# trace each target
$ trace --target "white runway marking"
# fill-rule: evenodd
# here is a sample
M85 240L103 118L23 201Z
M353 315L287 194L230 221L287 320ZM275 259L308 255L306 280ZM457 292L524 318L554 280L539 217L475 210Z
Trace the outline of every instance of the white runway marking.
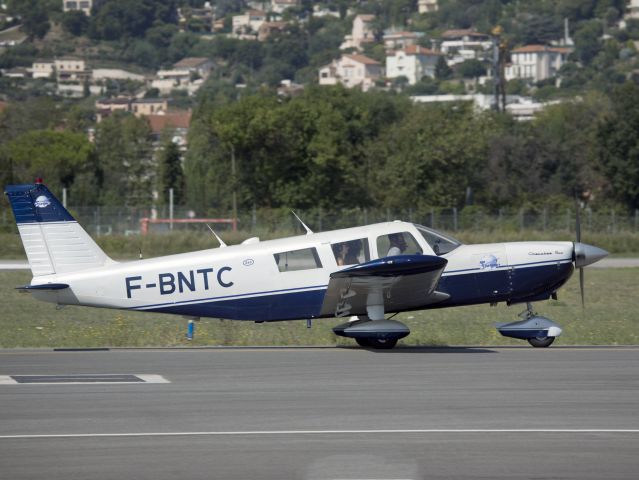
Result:
M391 429L387 430L287 430L265 431L212 431L190 432L158 432L136 433L97 433L75 434L46 434L0 435L0 439L41 439L64 438L92 438L151 437L218 436L267 436L290 435L332 435L387 434L496 434L507 433L525 434L529 433L552 434L639 434L639 429Z
M127 374L123 375L105 374L98 374L96 375L0 375L0 385L89 385L120 384L148 384L169 383L171 382L160 375L152 374ZM117 379L113 377L122 377Z

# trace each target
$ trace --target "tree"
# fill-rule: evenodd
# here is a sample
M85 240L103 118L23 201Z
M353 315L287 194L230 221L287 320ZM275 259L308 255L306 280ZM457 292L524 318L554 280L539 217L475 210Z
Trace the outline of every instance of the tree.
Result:
M75 36L79 36L85 34L88 29L89 22L87 15L83 12L78 10L76 11L70 11L63 14L62 21L62 25L65 30L71 34Z
M613 114L605 121L601 125L598 132L599 148L599 167L609 181L608 194L614 198L625 203L629 209L639 209L639 138L636 133L639 129L639 87L630 81L613 91L612 98Z
M462 77L467 78L476 78L482 76L486 74L486 69L484 65L479 60L475 59L472 59L463 61L457 68L457 70Z
M443 80L451 78L453 74L452 69L448 65L444 56L440 56L438 59L435 70L435 77L439 80Z
M169 190L173 188L174 204L182 204L184 199L184 178L182 166L182 158L179 146L174 143L169 137L163 141L163 147L160 153L159 159L158 189L161 200L168 205L169 199Z
M93 148L84 135L76 133L47 130L34 130L20 135L6 145L4 158L11 161L13 182L31 183L36 177L44 178L50 188L58 191L64 188L72 189L79 174L94 176Z
M132 205L137 206L150 204L152 197L152 187L154 183L154 171L150 128L146 120L123 114L117 114L104 119L96 128L95 146L100 168L98 175L101 192L101 203L111 205Z

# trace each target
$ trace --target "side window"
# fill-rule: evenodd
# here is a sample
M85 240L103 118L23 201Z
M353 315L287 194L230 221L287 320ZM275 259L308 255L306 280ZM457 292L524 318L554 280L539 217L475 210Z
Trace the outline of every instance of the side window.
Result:
M422 254L422 249L416 241L414 237L408 232L402 232L386 235L382 235L377 238L377 244L378 254L380 258L389 256L400 255L409 255Z
M331 245L335 258L336 262L338 266L347 265L353 265L369 261L370 260L370 256L368 240L365 237L364 239L350 240L350 241L335 243Z
M315 248L303 249L283 252L274 254L274 258L280 272L294 271L311 269L322 268L321 262Z

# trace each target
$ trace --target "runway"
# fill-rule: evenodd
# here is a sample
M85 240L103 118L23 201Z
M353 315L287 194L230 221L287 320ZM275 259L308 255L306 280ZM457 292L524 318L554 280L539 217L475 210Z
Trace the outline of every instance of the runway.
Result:
M94 383L76 384L0 383L0 477L15 479L40 478L157 479L180 478L265 479L302 478L314 479L523 478L635 478L639 463L639 348L403 348L384 352L345 348L247 348L85 351L69 352L0 350L0 376L62 375L65 383L78 374ZM131 382L131 375L164 380L168 383ZM112 383L96 383L103 376ZM113 383L118 378L128 383Z

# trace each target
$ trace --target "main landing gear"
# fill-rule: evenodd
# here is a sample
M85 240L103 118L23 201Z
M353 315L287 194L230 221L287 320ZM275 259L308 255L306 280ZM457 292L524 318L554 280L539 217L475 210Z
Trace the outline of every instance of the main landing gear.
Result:
M518 339L527 340L532 347L542 348L549 347L562 332L561 327L549 319L539 315L534 311L531 303L527 303L527 309L519 314L521 321L509 323L499 323L495 325L497 329L503 336Z

